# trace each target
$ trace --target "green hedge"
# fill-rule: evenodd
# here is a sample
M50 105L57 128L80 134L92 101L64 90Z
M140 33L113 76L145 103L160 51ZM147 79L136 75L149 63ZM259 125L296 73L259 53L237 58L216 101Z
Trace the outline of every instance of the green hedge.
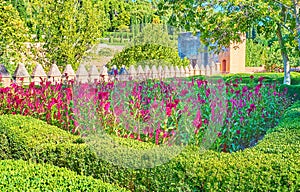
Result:
M174 49L173 48L157 44L143 44L141 45L137 45L130 47L127 48L122 51L114 56L114 57L111 61L107 63L107 67L111 67L115 64L119 70L124 64L127 69L131 66L138 67L138 64L139 65L143 66L148 65L151 69L152 65L171 66L171 65L176 66L188 66L190 62L186 59L182 59L178 56L178 52Z
M284 74L282 73L259 73L249 74L237 73L239 74L234 74L222 75L222 78L227 81L233 80L238 78L242 78L243 80L242 82L247 84L248 83L252 80L250 78L251 74L254 78L254 82L255 80L257 82L260 77L265 77L264 82L276 82L280 84L282 84L284 79ZM300 73L292 72L291 75L291 84L294 85L300 85Z
M50 165L44 165L32 163L20 160L0 160L0 191L66 191L126 191L125 189L114 186L110 184L104 183L91 177L80 176L75 173L65 168L60 168Z
M236 73L238 74L233 74L217 75L208 77L211 79L212 78L218 79L220 78L224 79L225 82L234 81L235 79L239 79L242 78L242 83L245 84L249 84L251 81L258 82L258 81L260 77L264 77L264 78L263 82L270 83L277 82L275 83L282 84L284 79L284 74L282 73L256 73L252 74L242 73ZM294 72L292 72L291 75L291 85L300 85L300 73ZM188 79L196 78L199 79L206 79L206 77L204 76L195 76L191 77L186 78ZM252 76L254 77L253 80L249 77Z
M288 92L287 92L289 96L294 98L296 100L300 100L300 84L298 85L284 85L284 84L280 86L280 89L283 90L286 88L287 88Z
M76 143L79 139L75 136L70 136L70 142L65 141L55 144L54 140L38 142L33 140L41 138L37 136L25 136L27 132L17 131L17 126L21 130L30 125L30 127L39 126L42 122L29 117L13 116L12 115L0 116L0 129L8 130L3 132L8 141L14 141L14 145L5 145L26 151L23 153L19 152L19 157L24 157L29 158L37 162L45 162L68 168L77 172L98 178L105 182L114 183L133 191L296 191L300 189L300 127L298 122L300 122L300 102L296 102L292 107L287 110L279 125L267 134L263 140L258 143L258 145L252 148L230 154L211 151L200 152L198 148L191 146L186 147L181 154L171 159L165 164L149 169L135 169L122 167L109 161L103 159L104 155L110 156L113 159L117 157L122 157L124 162L132 163L134 165L140 166L140 161L136 155L136 149L140 148L147 149L153 149L153 145L145 144L131 140L117 139L110 141L102 140L107 145L102 149L98 148L98 156L94 149L83 143L80 144ZM172 151L168 151L165 155L162 155L155 160L168 157ZM149 151L146 158L155 157L155 152ZM50 129L56 133L59 129L49 125L46 129ZM121 145L129 147L127 148L117 148L116 145ZM35 135L40 135L43 131L39 130ZM8 120L11 124L4 126ZM40 143L37 145L33 145L29 143ZM164 150L164 148L158 148L157 150ZM16 125L22 123L22 127Z

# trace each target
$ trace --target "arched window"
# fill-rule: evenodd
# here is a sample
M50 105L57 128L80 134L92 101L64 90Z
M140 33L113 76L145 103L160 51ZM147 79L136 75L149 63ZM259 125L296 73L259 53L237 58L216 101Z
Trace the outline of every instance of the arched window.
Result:
M227 68L226 64L227 65L225 58L222 62L222 72L226 72L226 66Z

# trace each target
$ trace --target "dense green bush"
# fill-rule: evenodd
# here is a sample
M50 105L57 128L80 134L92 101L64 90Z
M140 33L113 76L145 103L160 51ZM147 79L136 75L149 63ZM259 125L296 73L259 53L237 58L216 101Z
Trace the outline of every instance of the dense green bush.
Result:
M286 88L288 89L288 94L289 96L294 98L296 100L300 100L300 84L296 85L287 85L283 84L283 86L282 84L280 88L282 89L282 90Z
M40 124L44 125L41 121L28 117L14 116L10 115L0 116L0 128L2 135L6 136L8 143L15 140L13 147L20 150L28 149L26 154L29 154L30 158L38 162L46 162L63 167L66 167L77 172L99 178L104 181L117 184L133 191L239 191L297 191L300 187L300 145L299 141L300 135L300 102L296 102L285 114L279 125L265 136L255 147L234 153L218 153L209 150L202 152L196 147L189 146L184 149L181 154L162 165L149 169L134 169L122 167L117 164L103 160L104 155L109 155L113 158L123 156L125 161L138 164L139 160L129 152L140 148L149 149L154 147L137 141L121 139L116 139L109 145L103 149L96 152L84 143L78 144L79 138L75 136L70 136L70 142L59 142L59 144L55 144L55 139L47 141L47 137L42 141L35 141L40 139L39 134L43 134L43 128L35 133L31 132L32 136L26 131ZM46 129L50 129L53 133L54 137L59 129L49 125ZM114 147L117 145L127 146L127 149ZM150 157L156 154L149 151L148 156ZM19 157L24 156L25 153L19 153ZM31 142L37 144L32 146ZM8 134L12 132L16 132L13 134ZM31 127L26 129L23 127Z
M238 78L242 78L242 83L244 83L246 84L250 82L250 76L253 76L255 81L259 81L257 80L261 77L264 77L264 82L276 82L280 84L282 84L283 83L284 75L283 73L261 73L247 74L240 73L236 74L231 74L223 75L222 78L226 81L234 80ZM292 72L291 75L291 84L294 85L299 85L300 83L300 73Z
M177 66L185 66L189 65L189 61L187 59L181 60L182 59L178 56L178 52L175 49L161 45L157 44L144 44L140 45L136 45L125 49L119 53L115 55L113 59L106 65L109 67L113 67L111 66L116 65L119 69L124 64L127 68L132 65L136 67L139 65L146 66L144 65L149 65L150 67L153 65L159 66L157 65L165 66L163 65L172 66L170 65Z
M260 36L255 39L247 39L246 48L246 67L256 67L265 66L266 70L271 72L278 71L283 71L283 67L282 58L280 50L280 46L278 42L273 40L269 41L263 37L261 36ZM290 53L289 56L290 64L294 67L299 66L300 62L298 55Z
M73 172L65 168L60 168L50 165L44 165L31 163L20 160L2 160L0 163L0 191L62 191L126 191L126 190L103 182L95 179L91 177L80 176Z

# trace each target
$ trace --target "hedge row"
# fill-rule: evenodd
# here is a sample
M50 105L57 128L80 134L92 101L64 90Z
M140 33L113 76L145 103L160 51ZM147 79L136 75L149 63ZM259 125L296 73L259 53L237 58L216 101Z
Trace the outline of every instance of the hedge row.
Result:
M126 191L125 189L114 186L110 184L104 183L91 177L80 176L75 173L65 168L57 168L56 166L48 165L35 164L20 160L0 160L0 191L66 191Z
M264 77L264 79L263 81L267 83L271 83L275 82L279 84L282 84L284 79L284 74L282 73L256 73L252 74L242 73L239 73L235 74L231 74L217 75L208 77L209 79L214 78L218 79L221 78L226 82L235 81L233 80L242 78L242 82L241 83L245 84L249 84L251 81L258 82L260 77ZM299 85L300 83L300 73L292 72L291 75L291 85ZM188 79L196 78L199 79L206 79L206 77L204 76L195 76L191 77L186 78ZM253 79L249 78L253 75Z
M271 82L276 82L280 84L282 84L284 79L284 74L282 73L261 73L247 74L240 73L236 74L232 74L222 75L222 78L227 81L242 78L243 81L242 82L247 84L248 83L251 81L252 81L250 77L251 75L255 78L252 79L257 82L260 77L264 77L264 82L273 83ZM291 75L291 80L292 78L291 84L294 85L299 85L300 83L300 73L292 72Z
M285 114L280 124L253 148L231 154L214 152L209 150L202 152L197 147L187 146L178 156L171 158L172 153L176 154L182 148L173 148L164 153L166 148L157 148L151 145L131 140L113 138L111 141L106 138L101 139L101 145L96 143L91 147L81 141L78 137L63 133L57 127L49 126L40 121L29 117L15 116L10 115L0 116L0 133L6 140L0 152L6 151L11 150L14 158L30 159L36 162L45 162L62 167L66 167L79 173L92 176L106 182L114 183L133 191L258 191L296 191L300 189L300 145L299 141L300 135L300 117L299 113L300 107L300 102L296 102ZM136 169L145 166L152 166L151 162L161 162L168 162L150 169ZM52 133L51 137L44 133L45 129L30 132L25 130L35 129L35 127L43 127ZM62 138L58 144L52 138ZM142 153L137 149L143 149ZM134 168L126 168L127 165ZM37 136L41 134L45 137ZM123 162L124 167L120 166ZM40 138L44 138L41 142ZM119 145L124 147L117 147Z

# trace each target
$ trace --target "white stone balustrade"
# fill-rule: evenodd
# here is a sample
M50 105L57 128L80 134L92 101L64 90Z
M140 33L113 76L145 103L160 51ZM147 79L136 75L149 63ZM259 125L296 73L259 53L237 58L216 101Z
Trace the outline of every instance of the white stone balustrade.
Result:
M65 83L68 80L75 80L75 82L79 82L83 83L99 81L99 80L107 82L113 80L124 81L135 80L156 79L171 78L175 77L180 78L188 77L196 75L214 75L219 73L220 69L220 63L213 63L209 65L204 66L203 64L199 66L198 63L194 68L192 65L184 67L172 66L153 66L150 68L147 64L144 68L139 65L136 69L134 66L130 66L127 71L126 67L125 70L126 72L120 75L115 76L115 74L109 75L107 67L103 66L101 67L99 72L96 66L91 66L88 72L85 65L81 64L78 69L75 73L71 65L67 65L62 74L56 64L52 64L50 69L48 73L45 72L41 64L37 64L35 67L31 75L28 73L24 64L20 63L14 73L12 77L7 70L4 65L0 64L0 80L1 86L9 86L13 82L24 85L28 85L30 82L34 82L37 86L42 81L49 81L53 84L61 82Z

